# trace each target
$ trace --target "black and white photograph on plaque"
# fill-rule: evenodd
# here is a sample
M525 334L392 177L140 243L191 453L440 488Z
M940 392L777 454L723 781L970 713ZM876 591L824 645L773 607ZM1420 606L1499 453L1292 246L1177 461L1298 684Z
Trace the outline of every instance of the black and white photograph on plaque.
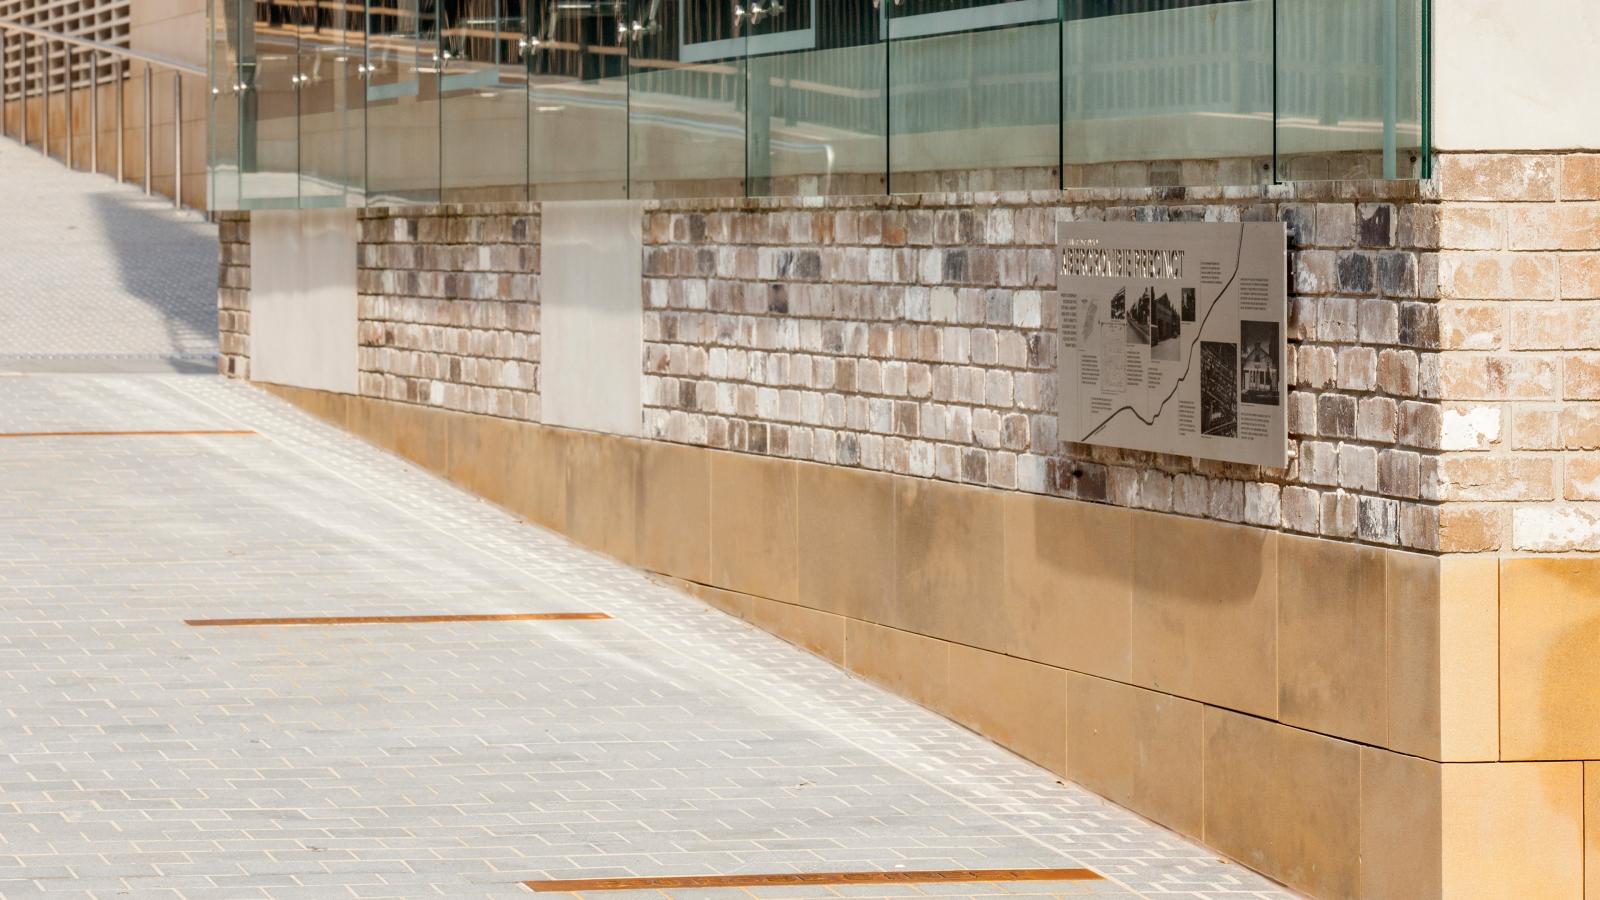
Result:
M1181 323L1178 310L1174 308L1167 293L1163 293L1155 298L1149 313L1149 327L1151 354L1153 360L1176 361L1180 359L1179 339L1181 332Z
M1128 332L1127 342L1132 345L1150 346L1152 342L1149 324L1154 297L1154 289L1146 286L1140 295L1138 301L1127 308L1126 317Z
M1116 292L1111 301L1110 310L1110 318L1117 320L1121 320L1125 318L1126 295L1126 288L1119 288Z
M1196 288L1181 288L1181 302L1182 322L1196 322Z
M1277 406L1280 401L1279 325L1275 322L1242 320L1240 325L1241 377L1241 401L1249 404Z
M1237 418L1238 392L1237 388L1238 354L1236 345L1230 343L1201 341L1201 430L1204 435L1227 437L1237 437Z

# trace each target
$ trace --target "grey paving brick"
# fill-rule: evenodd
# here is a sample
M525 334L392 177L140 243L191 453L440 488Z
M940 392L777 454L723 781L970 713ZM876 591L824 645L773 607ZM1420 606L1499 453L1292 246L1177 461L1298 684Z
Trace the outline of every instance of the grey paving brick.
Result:
M208 376L30 373L0 378L0 432L253 429L255 436L45 438L0 441L0 797L0 897L304 898L525 897L525 879L856 869L1091 866L1107 882L763 889L758 897L1059 896L1288 898L1272 883L1068 784L943 719L609 560L535 528L248 386ZM69 272L34 242L13 243L17 216L0 216L0 372L28 353L210 353L182 277L159 278L130 261L138 250L180 253L206 226L173 218L170 240L130 198L111 188L85 191L61 212L84 229L101 227L104 259ZM612 621L215 629L185 627L183 618L605 610ZM113 275L128 298L82 298L89 312L55 310L76 284ZM0 141L0 171L43 171ZM52 222L40 230L68 246L84 235ZM14 288L19 277L50 288L33 298ZM148 242L118 234L131 221L144 222Z

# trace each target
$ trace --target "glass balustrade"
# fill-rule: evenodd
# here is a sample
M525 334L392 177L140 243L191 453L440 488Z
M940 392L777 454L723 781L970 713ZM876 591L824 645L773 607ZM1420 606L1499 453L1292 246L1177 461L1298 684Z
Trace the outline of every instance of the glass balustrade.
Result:
M211 194L218 209L514 200L836 195L1080 187L1225 186L1325 179L1406 179L1426 176L1426 0L316 0L211 0Z

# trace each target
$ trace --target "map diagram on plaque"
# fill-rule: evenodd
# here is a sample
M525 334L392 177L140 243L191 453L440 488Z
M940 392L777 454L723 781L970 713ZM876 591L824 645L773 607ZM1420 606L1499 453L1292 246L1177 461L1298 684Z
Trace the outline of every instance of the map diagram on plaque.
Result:
M1286 354L1286 233L1282 223L1118 223L1084 222L1059 225L1058 301L1060 317L1059 394L1061 440L1276 467L1287 466L1286 401L1282 367Z

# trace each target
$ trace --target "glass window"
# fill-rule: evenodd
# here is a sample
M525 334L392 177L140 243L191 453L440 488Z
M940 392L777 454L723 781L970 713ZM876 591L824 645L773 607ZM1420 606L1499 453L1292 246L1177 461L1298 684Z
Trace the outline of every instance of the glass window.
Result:
M439 93L440 49L436 0L369 0L367 5L366 142L368 204L428 203L437 201L440 193L440 114Z
M887 187L886 58L879 10L864 0L772 0L758 4L750 25L748 75L750 193L760 195L811 195L883 193Z
M363 76L365 38L361 8L353 4L338 3L303 7L299 47L300 206L361 206L364 187L364 131L365 83Z
M622 27L629 20L622 2L575 2L571 0L531 0L528 45L529 62L528 127L530 189L534 199L610 199L627 197L628 135L628 49L633 43Z
M300 17L300 5L289 0L248 0L252 13L251 22L241 24L241 44L238 55L241 86L239 164L240 204L245 208L295 208L299 201L299 151L298 114L300 77L298 56Z
M1423 98L1422 0L1343 0L1337 4L1318 0L1278 0L1278 121L1279 179L1284 180L1411 178L1421 177Z
M239 53L242 22L240 0L210 0L207 5L210 40L208 46L209 99L208 143L208 205L214 209L237 209L239 205L239 122L240 88Z
M884 4L888 32L890 189L896 193L959 190L1043 189L1059 186L1060 142L1060 40L1056 0L907 0Z
M1067 0L1063 24L1065 182L1068 186L1229 185L1272 181L1273 60L1273 3L1269 0Z
M746 142L745 73L745 41L750 14L735 0L628 0L629 15L618 29L629 45L629 88L630 196L638 197L740 196L745 193Z
M528 176L527 73L522 0L443 0L441 7L441 165L445 202L525 199Z

